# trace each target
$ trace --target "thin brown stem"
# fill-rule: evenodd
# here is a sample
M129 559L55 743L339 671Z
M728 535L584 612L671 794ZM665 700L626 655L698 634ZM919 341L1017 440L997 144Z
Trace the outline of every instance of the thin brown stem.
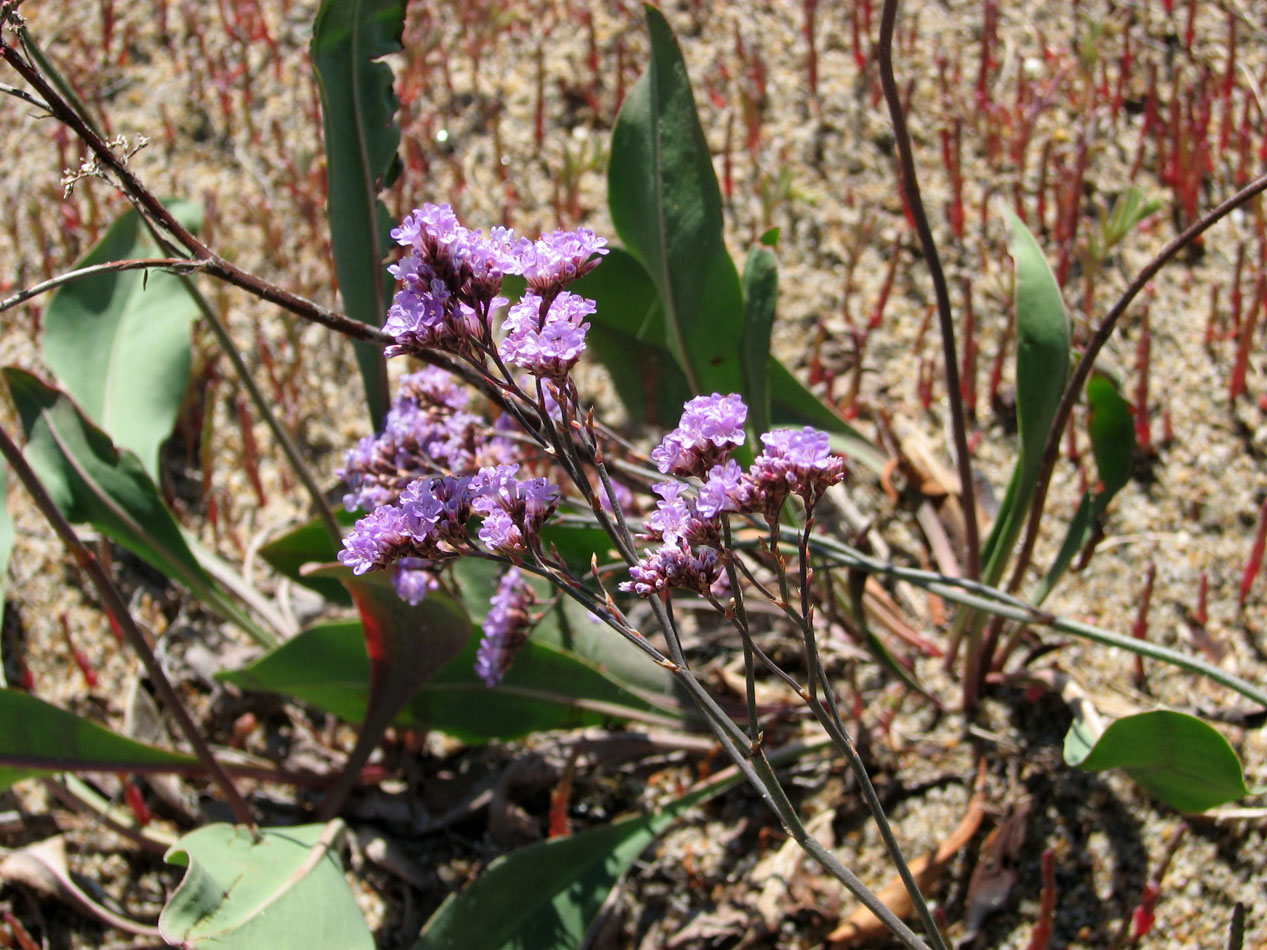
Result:
M0 452L7 460L82 572L86 574L96 590L106 610L115 621L144 666L158 696L174 719L198 758L222 790L239 823L251 827L255 826L249 808L230 776L216 758L170 681L142 632L133 619L125 601L103 566L90 549L81 541L26 461L21 451L5 431L0 428Z
M893 72L892 48L899 0L885 0L882 11L878 52L881 85L890 114L898 153L900 185L914 224L934 287L943 351L944 371L965 521L965 571L968 578L977 579L980 575L980 545L971 461L967 440L965 417L956 351L953 317L948 287L920 193L910 137L901 96Z
M1118 321L1137 296L1166 264L1213 225L1267 189L1267 174L1264 174L1197 220L1170 242L1141 270L1106 314L1072 373L1048 432L1021 549L1008 585L1009 592L1018 590L1033 553L1052 473L1060 452L1060 441L1074 407L1078 400L1098 354L1112 334Z
M216 254L180 223L152 192L147 189L90 124L44 77L36 66L25 59L18 50L7 43L0 42L0 56L39 94L51 115L71 129L85 144L104 168L114 175L122 189L148 217L169 234L201 264L203 271L247 291L258 298L275 304L304 319L321 324L351 338L384 346L394 341L382 330L330 310L248 272Z
M186 274L201 270L205 266L202 262L183 258L149 258L115 261L85 267L63 273L24 289L0 301L0 313L9 310L35 297L69 283L106 273L144 269Z

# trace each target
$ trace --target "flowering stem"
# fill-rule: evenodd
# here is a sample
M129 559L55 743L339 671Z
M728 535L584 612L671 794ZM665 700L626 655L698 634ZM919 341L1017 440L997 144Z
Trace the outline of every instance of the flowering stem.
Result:
M81 541L26 461L21 451L4 430L0 428L0 452L7 460L81 571L85 573L95 588L108 615L113 618L144 666L157 694L173 717L198 758L224 793L238 823L253 828L254 824L249 807L229 775L218 761L172 685L145 637L133 619L125 601L103 566L90 549Z
M898 153L900 180L904 198L917 232L934 287L943 349L944 372L961 489L960 496L964 512L965 534L965 574L973 580L980 576L980 547L973 478L956 350L953 318L947 283L920 194L912 147L903 105L893 72L892 47L899 0L885 0L882 10L878 50L880 81L891 118Z
M758 716L755 692L754 645L751 638L745 604L735 568L733 556L726 555L724 563L732 598L733 610L727 611L714 601L714 605L724 615L729 615L740 633L744 658L745 680L749 738L755 745L760 739L761 731ZM732 551L730 522L728 514L722 513L722 535L724 543L724 551Z

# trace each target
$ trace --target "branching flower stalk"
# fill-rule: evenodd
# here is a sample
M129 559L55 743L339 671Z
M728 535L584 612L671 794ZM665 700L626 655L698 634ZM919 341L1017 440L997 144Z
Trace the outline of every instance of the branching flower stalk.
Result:
M844 477L844 461L831 453L826 435L814 430L777 430L762 435L763 449L746 473L730 455L745 439L746 407L738 396L706 395L687 402L679 425L650 455L665 480L652 486L660 499L639 536L660 546L640 556L591 411L583 410L570 371L581 354L593 304L563 288L599 264L606 243L586 230L550 233L533 242L496 227L488 235L462 227L447 205L428 204L408 216L392 235L408 252L391 270L401 283L384 327L394 338L387 355L417 355L434 349L466 364L504 395L507 412L491 427L472 427L464 396L429 369L407 377L379 436L364 439L350 453L342 475L349 485L348 508L373 508L350 532L338 558L357 573L390 569L402 597L426 596L413 574L436 575L459 557L477 556L542 576L673 674L695 702L718 741L792 834L911 948L924 944L832 856L812 842L764 757L753 679L757 656L791 683L848 758L896 864L906 865L860 758L843 724L813 639L808 530L799 545L801 592L797 600L777 540L780 513L790 496L800 497L809 515L827 488ZM544 552L539 531L565 499L561 490L542 477L523 478L514 444L501 435L506 424L523 426L530 441L540 446L615 545L631 574L618 588L645 599L665 640L667 657L630 625L609 593L593 594L560 559ZM765 519L781 595L771 599L786 611L805 641L810 690L798 686L752 643L739 575L756 579L725 543L733 516ZM746 731L727 715L691 672L673 609L673 590L684 589L710 601L739 628L746 653L748 720ZM493 602L495 619L485 627L479 672L491 684L506 671L529 617L528 600L513 599L517 573L504 577ZM497 296L505 274L523 274L529 287L518 304ZM943 945L925 905L920 917L937 948ZM915 906L924 904L907 868L905 875ZM467 520L479 518L477 545ZM539 470L542 458L523 462ZM717 588L729 578L729 593Z

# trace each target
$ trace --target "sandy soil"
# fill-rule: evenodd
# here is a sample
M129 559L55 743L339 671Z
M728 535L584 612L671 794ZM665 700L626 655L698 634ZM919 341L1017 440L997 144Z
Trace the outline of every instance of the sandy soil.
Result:
M1015 448L1007 373L992 408L986 383L1006 325L1010 267L1000 206L1017 195L1035 222L1044 148L1052 181L1071 176L1085 143L1080 234L1092 233L1116 195L1133 183L1164 204L1102 267L1089 316L1078 262L1064 292L1077 327L1091 324L1185 217L1149 143L1135 167L1150 88L1182 102L1207 71L1217 147L1230 22L1237 26L1229 141L1199 189L1202 211L1235 189L1237 132L1246 115L1254 148L1262 141L1267 29L1251 4L1198 2L1189 51L1185 4L1169 16L1161 4L1003 5L981 99L977 93L983 29L981 4L908 2L900 23L899 81L909 90L920 177L959 308L969 278L980 349L974 439L983 500L1002 496ZM767 227L781 227L778 352L852 412L870 435L882 413L911 424L949 462L941 380L925 408L916 381L937 356L930 285L895 186L888 119L877 99L872 44L854 42L854 3L820 2L816 11L817 94L811 94L802 4L669 4L727 196L728 236L737 259ZM133 166L158 194L186 194L205 203L213 244L228 257L325 304L337 304L322 217L320 128L305 50L312 2L118 5L106 39L105 4L28 2L23 9L35 34L120 135L149 137ZM1254 298L1261 211L1219 224L1196 255L1163 272L1147 293L1152 359L1147 411L1157 446L1113 505L1098 556L1051 599L1050 608L1124 633L1132 627L1147 565L1156 564L1149 638L1195 651L1190 623L1201 576L1209 580L1207 636L1225 652L1221 664L1260 684L1264 678L1262 578L1238 610L1238 588L1267 490L1264 357L1257 343L1250 352L1247 395L1230 404L1226 387L1237 341L1204 342L1216 286L1219 321L1228 326L1237 244L1245 242L1244 307ZM609 127L646 54L636 4L450 3L413 3L404 53L392 59L401 83L404 173L387 197L396 214L426 200L450 200L472 226L506 222L525 232L582 223L608 235L603 168ZM1038 914L1040 852L1053 851L1059 900L1053 946L1110 947L1183 822L1122 777L1078 774L1060 763L1065 704L1004 691L986 707L975 739L989 753L988 807L995 822L1025 797L1032 801L1014 891L977 946L1026 947ZM779 841L754 798L734 795L674 834L636 868L602 947L818 947L850 903L804 867L770 918L759 901ZM22 494L10 491L18 538L7 594L5 668L12 682L21 652L40 696L121 725L134 670ZM169 489L202 539L270 585L253 552L260 541L302 515L302 503L260 423L262 505L248 477L232 372L200 331L190 414L169 449ZM84 182L64 201L60 179L80 158L27 106L5 96L0 113L6 143L0 235L0 295L66 268L123 205L105 182ZM240 293L214 295L328 487L346 445L367 431L350 350L318 327L299 327ZM1249 912L1245 947L1267 944L1263 815L1189 821L1163 879L1156 928L1140 947L1222 947L1234 903ZM907 701L889 733L872 736L877 779L911 854L934 847L963 814L974 767L960 723ZM407 864L426 885L414 888L370 860L354 862L363 903L395 947L455 883L501 847L475 819L445 843L400 833ZM1146 692L1135 685L1131 657L1098 647L1067 645L1053 659L1110 712L1159 704L1207 712L1240 707L1227 692L1150 662ZM806 812L870 883L888 878L875 830L863 819L837 766L809 762L792 777ZM155 913L173 876L61 810L81 867L138 916ZM138 614L184 658L209 625L168 586L127 560L119 565ZM919 564L929 548L914 518L913 490L894 505L874 477L860 471L848 492L901 561ZM4 887L0 902L59 946L127 945L17 887ZM390 759L426 783L440 772L501 776L525 746L465 752L438 745L417 763L397 748ZM39 370L35 307L0 314L0 361ZM1137 304L1102 358L1134 396L1142 310ZM978 838L945 874L937 895L959 937ZM943 158L942 132L962 130L963 239L947 220L956 180ZM1227 727L1253 786L1267 782L1262 730ZM843 658L868 700L871 728L894 693L871 668ZM1049 505L1057 526L1077 502L1078 470L1062 462ZM101 685L88 690L69 659L61 617L95 662ZM1135 61L1116 120L1110 108L1127 33ZM1050 261L1062 254L1054 200L1037 230ZM876 310L895 254L891 294L861 353L856 332ZM590 788L592 814L637 804L627 785L606 799ZM2 808L48 812L38 788L25 786ZM292 707L249 709L284 730L306 718ZM215 722L225 730L249 704L217 699ZM956 686L927 661L919 673L943 697ZM936 638L923 601L902 601L912 621ZM1008 150L1026 119L1033 125L1023 164ZM207 477L221 514L213 527L198 485ZM10 820L4 845L38 837ZM1061 533L1053 526L1037 561L1048 562ZM239 648L214 632L213 652ZM855 372L861 381L855 406L846 398Z

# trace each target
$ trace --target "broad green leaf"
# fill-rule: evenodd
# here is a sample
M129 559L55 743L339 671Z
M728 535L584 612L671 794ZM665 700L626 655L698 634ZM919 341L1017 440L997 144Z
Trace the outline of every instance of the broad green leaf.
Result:
M401 727L438 730L473 745L493 739L511 739L537 731L601 724L608 717L646 719L667 724L673 719L579 658L557 648L528 640L501 685L490 689L473 672L478 640L472 636L463 651L413 697L395 721ZM217 679L248 689L290 696L356 723L363 719L368 691L369 669L360 622L339 621L316 624L241 670L217 673Z
M357 744L373 748L393 721L418 690L458 655L472 638L472 625L458 604L441 592L431 592L420 604L412 605L398 597L388 572L378 571L359 576L341 563L322 567L318 573L338 579L350 593L361 619L365 648L369 661L369 692Z
M0 627L3 623L8 575L8 568L14 541L14 526L9 511L7 497L7 466L0 461ZM4 672L0 667L0 685L4 685Z
M743 273L744 319L741 368L743 381L743 394L749 409L749 431L755 437L771 429L770 417L769 370L771 339L778 294L777 257L768 247L758 243L750 249Z
M694 394L739 392L741 385L740 355L735 344L742 337L743 299L738 274L724 242L721 195L704 135L700 126L685 64L667 21L655 7L644 8L652 47L649 65L624 102L613 131L608 180L611 217L622 242L646 269L664 306L667 337Z
M280 574L314 591L331 603L351 606L352 600L343 585L333 578L302 573L301 568L308 564L327 564L336 560L338 552L321 520L314 518L274 539L259 549L260 556ZM335 511L336 520L343 525L352 525L358 516L340 508Z
M133 453L115 448L106 434L86 420L69 397L18 368L7 367L2 372L21 420L26 439L25 457L64 516L73 523L88 523L164 574L184 585L206 604L233 621L263 645L272 645L276 639L259 627L219 589L204 571L187 545L176 522Z
M475 882L460 892L450 895L426 924L412 950L568 950L585 945L588 932L609 894L641 853L683 813L740 782L738 771L728 768L651 815L632 815L570 836L551 839L523 847L495 860Z
M1081 720L1076 720L1065 737L1064 756L1067 763L1093 773L1120 767L1149 793L1171 807L1183 812L1198 813L1238 799L1252 793L1245 783L1240 760L1228 742L1217 730L1197 718L1173 711L1159 710L1125 717L1114 721L1097 740Z
M164 854L166 861L187 871L159 917L159 929L166 942L193 950L250 950L292 947L372 949L375 943L346 881L337 852L345 832L341 820L325 824L259 829L255 838L249 829L223 824L207 825L184 836Z
M403 0L323 0L315 19L310 54L321 95L328 173L328 213L336 273L345 309L354 318L378 327L385 318L389 294L383 261L390 246L390 218L377 193L394 178L398 170L399 127L394 119L398 108L391 67L381 58L400 51L405 7ZM389 405L386 369L382 349L358 342L356 349L375 429L380 427Z
M1016 271L1015 301L1017 334L1017 412L1020 447L1008 491L981 555L986 566L983 576L987 583L996 583L1005 568L1020 530L1025 521L1037 478L1044 445L1069 374L1070 330L1059 287L1033 235L1010 209L1007 213L1012 235L1010 248Z
M103 429L117 445L135 453L152 479L157 479L159 447L171 432L188 384L191 361L190 328L199 311L178 276L158 271L130 271L92 275L56 289L43 319L42 355L63 388L74 398L86 416ZM101 239L75 266L79 268L115 261L159 256L158 247L140 223L136 210L124 211ZM185 227L195 231L202 225L201 209L187 200L171 200L166 206Z
M663 312L655 287L642 264L627 251L613 247L597 268L574 284L573 291L595 301L597 306L587 338L587 347L606 368L632 421L670 428L677 423L683 404L694 395L667 347Z
M771 356L768 376L770 391L772 426L812 426L828 432L833 450L853 459L877 473L882 472L888 459L878 447L841 418L839 414L811 392L784 366Z
M1035 593L1033 602L1038 605L1043 602L1075 557L1092 539L1096 525L1113 498L1129 480L1133 462L1135 435L1130 404L1120 394L1114 382L1102 373L1093 370L1086 389L1088 404L1088 429L1100 483L1094 491L1085 493L1068 528L1065 540L1050 569Z
M119 771L178 771L198 767L198 761L191 756L146 745L115 733L99 724L47 703L23 691L0 689L0 791L23 779L62 772Z

